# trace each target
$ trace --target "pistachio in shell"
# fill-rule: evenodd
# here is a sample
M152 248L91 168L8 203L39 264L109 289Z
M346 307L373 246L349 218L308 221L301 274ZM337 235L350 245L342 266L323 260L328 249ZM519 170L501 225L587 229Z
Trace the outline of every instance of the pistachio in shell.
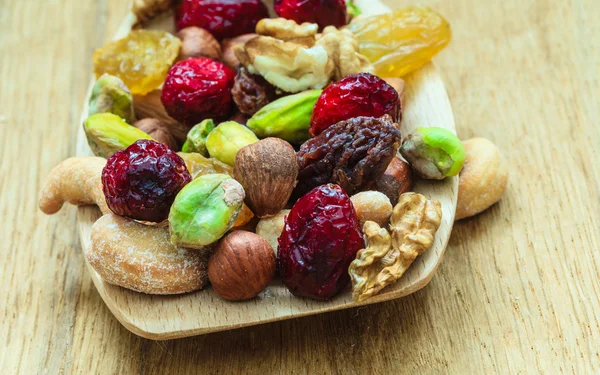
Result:
M207 174L199 177L186 185L178 194L171 208L168 221L170 230L171 242L175 245L190 248L200 248L213 243L221 238L228 230L232 228L241 209L245 195L243 187L237 181L225 174Z
M127 148L135 142L142 139L153 140L152 137L143 131L127 123L120 116L110 113L98 113L87 118L84 124L84 130L90 147L95 155L108 158L118 151Z
M210 156L219 160L233 167L236 155L241 148L253 143L258 142L256 135L248 128L234 121L227 121L219 125L213 130L209 134L206 141L206 146Z
M460 172L463 166L465 157L464 147L456 135L447 129L436 127L432 127L426 128L420 127L403 142L400 148L400 153L408 162L417 174L426 179L432 179L441 180L446 177L455 176Z
M274 137L280 138L295 145L303 142L310 138L309 130L313 111L316 102L323 90L309 90L300 93L286 96L276 100L265 106L250 118L247 123L248 128L254 132L259 138Z
M278 138L267 138L242 148L238 153L235 159L234 172L235 179L240 182L246 193L245 202L258 218L275 215L285 207L296 184L298 173L298 164L296 154L292 146L287 142Z
M89 101L89 108L88 112L90 116L99 113L112 113L125 120L128 124L132 124L137 120L134 111L133 98L129 89L120 78L105 73L97 80L92 90Z
M211 119L207 119L192 127L188 133L185 141L182 147L182 152L191 153L198 153L206 157L210 156L206 147L206 141L209 134L215 127L214 121Z

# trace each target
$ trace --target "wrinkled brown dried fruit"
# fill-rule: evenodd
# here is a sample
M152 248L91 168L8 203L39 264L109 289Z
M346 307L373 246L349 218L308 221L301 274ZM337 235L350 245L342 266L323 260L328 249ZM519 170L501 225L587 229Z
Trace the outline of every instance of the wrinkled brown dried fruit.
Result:
M411 190L413 183L413 176L412 169L408 163L398 157L394 157L388 166L384 174L373 185L372 189L383 193L388 197L393 204L397 203L400 195Z
M241 68L238 72L231 92L233 99L241 113L249 116L253 115L277 97L275 87L260 76L250 74L245 68Z
M243 148L236 154L234 168L234 178L241 183L246 193L245 202L255 214L260 218L277 214L286 205L295 186L298 170L295 151L289 143L277 138L267 138Z
M395 154L400 143L400 131L389 115L380 118L358 117L340 122L327 128L324 132L304 143L298 152L299 176L299 182L294 195L299 197L315 187L329 183L339 184L349 194L369 189L374 182L382 176Z
M353 297L356 302L361 302L375 295L385 287L396 282L408 269L415 259L433 244L434 236L441 223L442 213L440 203L435 200L431 200L420 194L410 192L401 195L398 204L394 207L390 224L390 232L371 221L366 222L363 228L363 232L367 237L367 247L359 251L356 258L349 267L349 273L352 281Z

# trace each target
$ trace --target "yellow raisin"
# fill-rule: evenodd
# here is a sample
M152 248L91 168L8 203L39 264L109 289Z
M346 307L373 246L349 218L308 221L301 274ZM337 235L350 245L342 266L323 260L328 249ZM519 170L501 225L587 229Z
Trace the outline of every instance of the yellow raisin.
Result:
M358 19L347 26L356 36L360 43L360 53L368 57L375 67L377 75L384 77L401 77L421 67L446 46L451 41L451 31L449 23L438 13L425 6L410 6L390 13Z
M233 174L233 169L230 165L225 164L214 158L207 158L198 153L189 153L179 152L178 154L184 161L189 172L193 179L203 175L217 173L231 175Z
M119 77L129 88L132 93L144 95L156 89L163 83L169 69L177 57L181 46L181 41L170 33L157 30L136 30L129 33L127 37L110 43L95 51L93 58L94 64L94 71L97 77L105 73Z

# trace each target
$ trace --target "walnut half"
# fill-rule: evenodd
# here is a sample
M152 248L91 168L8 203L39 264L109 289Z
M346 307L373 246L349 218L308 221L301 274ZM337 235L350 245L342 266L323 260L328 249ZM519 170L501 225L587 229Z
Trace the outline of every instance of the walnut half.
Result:
M322 34L316 34L318 26L314 24L306 23L299 25L293 21L280 18L275 19L263 19L257 24L256 31L259 36L248 41L245 45L235 47L234 51L241 64L252 74L259 74L272 84L285 92L294 93L311 89L322 89L333 80L337 80L349 74L354 74L362 72L372 72L373 68L366 57L359 53L359 43L353 34L346 30L339 30L332 26L325 28Z
M386 286L395 283L406 271L417 257L430 247L433 243L435 233L440 226L442 214L440 203L417 193L409 192L401 195L398 203L394 208L391 218L390 227L390 232L371 221L367 221L362 229L367 238L367 247L359 251L356 258L349 267L349 272L352 282L352 292L354 300L359 302L374 296Z

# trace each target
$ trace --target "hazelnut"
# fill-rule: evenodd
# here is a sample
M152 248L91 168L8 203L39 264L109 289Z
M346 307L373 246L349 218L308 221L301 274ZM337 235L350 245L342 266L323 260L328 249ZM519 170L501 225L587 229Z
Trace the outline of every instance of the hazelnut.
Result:
M229 39L225 39L222 44L222 55L221 59L223 63L224 63L233 69L237 69L240 63L233 50L233 46L241 45L245 44L247 41L257 36L257 34L252 33L250 34L245 34Z
M237 154L234 165L234 178L241 183L246 193L246 198L245 202L259 218L275 215L285 207L296 184L298 173L298 165L295 151L290 144L278 138L267 138L242 148Z
M408 163L399 157L394 157L381 177L375 182L372 189L381 192L387 196L392 204L395 205L398 201L400 195L411 190L413 183L413 176L412 169Z
M236 230L221 239L214 253L210 258L208 264L208 276L216 294L223 299L234 301L239 301L253 298L268 286L274 275L276 259L273 250L267 241L256 234L246 231Z
M198 27L193 26L181 29L176 36L182 40L182 44L178 60L185 60L191 57L197 58L198 57L203 57L217 60L221 58L221 47L219 43L209 31Z
M361 228L364 226L365 222L370 221L377 223L380 227L386 227L392 214L393 207L390 201L386 195L377 191L365 191L354 195L350 198L356 212L357 217L360 222Z
M166 123L158 119L150 118L147 118L136 121L133 126L143 131L149 135L155 140L168 146L172 151L178 151L178 143L174 136L170 133L169 127Z

